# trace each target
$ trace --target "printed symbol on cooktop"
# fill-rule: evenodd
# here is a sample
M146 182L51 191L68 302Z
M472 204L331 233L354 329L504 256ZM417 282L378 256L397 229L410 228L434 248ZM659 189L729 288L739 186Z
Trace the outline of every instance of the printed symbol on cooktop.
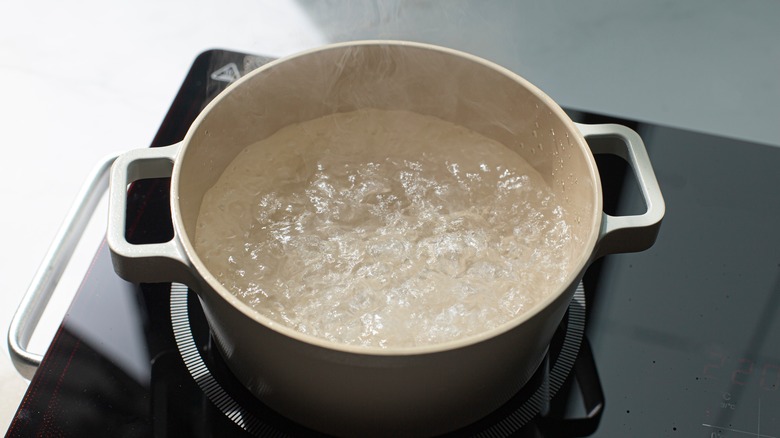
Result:
M231 62L225 65L212 73L210 77L214 80L219 81L226 82L230 83L240 78L241 74L236 64Z
M706 423L702 423L702 426L713 430L710 437L715 438L725 438L733 435L726 435L730 432L736 434L756 437L759 438L780 438L775 435L769 435L761 432L762 421L761 416L761 400L759 397L758 402L757 413L756 418L757 418L755 431L733 428L730 423L729 427L710 424ZM732 398L732 395L727 392L723 394L723 399L729 402ZM730 408L733 410L736 408L732 407Z

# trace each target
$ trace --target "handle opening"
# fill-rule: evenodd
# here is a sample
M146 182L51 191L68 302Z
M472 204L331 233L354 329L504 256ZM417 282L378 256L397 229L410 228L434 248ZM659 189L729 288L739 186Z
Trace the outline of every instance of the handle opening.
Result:
M598 167L602 187L603 205L603 212L609 215L616 216L641 215L647 212L648 206L643 197L635 174L628 161L623 156L605 153L594 153L594 157ZM608 141L615 141L612 139L595 138L591 142Z
M174 237L174 232L171 214L160 214L152 215L143 213L147 211L170 211L170 186L171 178L166 178L148 178L140 179L130 184L126 196L127 207L126 216L125 237L128 243L139 245L146 243L163 243L170 242Z

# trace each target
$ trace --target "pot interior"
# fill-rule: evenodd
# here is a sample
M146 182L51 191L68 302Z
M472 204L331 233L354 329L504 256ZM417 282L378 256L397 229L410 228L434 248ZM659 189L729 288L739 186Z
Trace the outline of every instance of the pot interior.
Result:
M573 124L552 100L522 78L496 65L462 53L426 45L394 42L366 42L332 46L271 63L255 71L234 84L206 108L188 133L176 164L173 183L174 215L178 233L196 268L215 290L222 288L206 270L192 246L199 210L204 193L214 184L228 165L242 149L271 135L285 126L335 113L367 108L410 111L433 116L460 125L500 142L524 158L542 175L566 210L573 237L572 280L586 265L594 248L601 216L601 197L597 171L586 143Z

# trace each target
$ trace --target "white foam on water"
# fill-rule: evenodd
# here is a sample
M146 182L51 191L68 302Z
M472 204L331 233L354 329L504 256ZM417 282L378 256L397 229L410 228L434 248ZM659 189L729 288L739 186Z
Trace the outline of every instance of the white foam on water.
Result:
M571 230L565 219L566 214L543 179L526 161L503 145L467 129L433 117L408 112L368 109L336 114L286 127L268 138L244 149L204 197L198 220L195 246L207 267L230 291L261 313L298 331L339 343L384 347L428 345L473 335L506 322L533 307L538 300L563 286L571 257Z

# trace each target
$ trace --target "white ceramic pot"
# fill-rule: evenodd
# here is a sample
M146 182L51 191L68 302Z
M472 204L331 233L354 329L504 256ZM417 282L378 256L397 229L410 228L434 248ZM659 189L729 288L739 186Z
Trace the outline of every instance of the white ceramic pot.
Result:
M133 282L184 282L198 293L218 348L236 377L265 404L303 425L337 435L431 435L453 430L477 420L501 405L528 380L537 368L587 266L596 258L609 253L644 250L653 244L664 213L663 201L640 137L630 129L615 125L575 125L549 97L519 76L495 64L462 52L423 44L388 41L368 41L331 45L272 62L236 81L203 110L181 143L167 147L135 150L120 156L112 170L108 239L117 273ZM564 203L578 243L565 286L511 322L477 335L432 346L384 349L342 345L305 335L265 318L237 299L208 271L192 244L202 197L241 150L289 124L362 107L410 110L456 123L501 142L533 164ZM171 176L171 211L176 237L164 244L133 245L124 240L126 186L136 179ZM598 171L586 138L603 137L604 152L622 155L633 168L649 210L642 215L615 217L602 213L602 194Z

